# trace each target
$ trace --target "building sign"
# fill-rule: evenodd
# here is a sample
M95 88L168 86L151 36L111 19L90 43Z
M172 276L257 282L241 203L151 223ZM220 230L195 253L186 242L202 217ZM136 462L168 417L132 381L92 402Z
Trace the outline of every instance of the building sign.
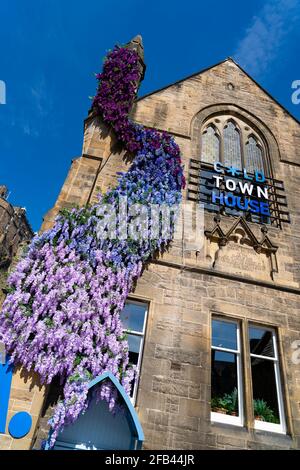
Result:
M283 181L267 176L262 171L257 170L250 174L246 169L237 169L233 167L227 166L219 162L213 163L205 163L195 159L190 159L189 164L189 173L187 183L187 199L202 203L207 211L218 212L228 215L240 215L244 212L246 220L256 223L271 224L278 227L282 227L282 223L289 223L290 219Z
M212 190L211 195L211 203L215 204L233 209L244 211L265 216L270 216L270 210L268 201L269 197L268 192L268 187L263 184L267 181L262 171L256 170L253 176L248 175L246 169L240 170L233 167L227 167L219 162L213 164L215 173L212 176L216 189Z

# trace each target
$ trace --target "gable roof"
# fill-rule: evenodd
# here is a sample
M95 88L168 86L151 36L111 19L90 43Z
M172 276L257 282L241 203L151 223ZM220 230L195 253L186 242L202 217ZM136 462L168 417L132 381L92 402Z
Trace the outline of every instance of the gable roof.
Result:
M211 66L205 68L201 70L183 78L162 87L158 89L148 93L138 98L137 101L141 100L156 93L160 92L172 86L177 85L187 80L197 76L223 64L229 61L234 63L253 83L257 86L271 99L286 113L294 120L300 125L300 121L288 110L275 98L265 89L251 76L231 57L229 57Z

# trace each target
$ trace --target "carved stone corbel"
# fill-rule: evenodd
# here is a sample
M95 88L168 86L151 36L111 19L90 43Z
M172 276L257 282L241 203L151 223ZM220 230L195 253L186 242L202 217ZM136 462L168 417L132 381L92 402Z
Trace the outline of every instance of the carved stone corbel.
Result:
M219 256L219 251L229 243L229 241L235 241L234 236L240 229L246 235L244 236L239 235L238 243L242 245L246 243L246 244L254 249L257 254L263 254L269 259L270 265L270 275L273 280L273 274L278 272L278 267L276 255L279 246L274 245L268 236L268 229L264 224L261 228L262 238L257 238L250 225L242 216L234 220L230 228L225 231L221 226L221 217L218 213L214 218L215 224L211 230L206 230L205 233L206 238L211 241L218 244L219 248L215 254L215 260L212 267L214 267Z

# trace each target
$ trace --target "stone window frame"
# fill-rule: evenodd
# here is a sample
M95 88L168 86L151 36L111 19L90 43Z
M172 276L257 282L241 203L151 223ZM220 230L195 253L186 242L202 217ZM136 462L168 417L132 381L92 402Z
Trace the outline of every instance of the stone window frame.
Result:
M218 319L222 321L227 321L239 324L240 332L240 339L241 393L243 399L241 412L242 418L242 424L230 420L224 421L222 418L218 419L212 419L212 411L211 413L211 424L225 424L250 430L267 432L278 434L284 436L290 434L289 418L290 414L287 398L287 393L286 382L284 378L285 368L281 347L282 340L279 326L258 321L221 312L222 311L212 311L210 321L210 352L212 349L212 323L213 319ZM252 326L271 331L272 335L276 359L276 370L275 374L276 380L276 391L278 402L278 408L280 420L280 425L265 422L264 424L258 423L254 416L252 379L251 366L251 359L249 335L249 328Z
M132 296L126 299L125 305L131 303L145 306L144 320L143 325L143 331L136 331L129 329L124 328L124 333L129 334L140 337L141 341L138 356L138 360L137 365L138 375L135 380L133 387L133 391L132 395L130 399L133 405L136 406L140 377L140 373L142 365L144 349L146 334L147 325L149 314L149 310L150 306L148 300L141 298L136 298Z

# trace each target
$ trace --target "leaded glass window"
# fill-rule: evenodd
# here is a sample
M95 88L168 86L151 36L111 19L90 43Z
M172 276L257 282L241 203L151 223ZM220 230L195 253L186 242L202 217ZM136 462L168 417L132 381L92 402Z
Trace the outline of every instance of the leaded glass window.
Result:
M224 154L224 164L229 167L233 166L234 167L240 169L242 168L241 145L240 133L234 121L229 121L224 128L223 134Z
M212 164L219 161L228 167L232 166L238 169L246 168L248 174L253 174L256 170L264 172L268 177L265 159L266 151L265 147L261 138L256 131L247 124L237 117L224 114L212 118L207 121L203 127L201 145L201 162Z
M263 159L263 155L261 146L259 145L257 140L254 136L250 136L247 142L246 141L245 152L245 166L247 170L251 173L255 173L255 170L264 171Z
M208 163L214 163L215 161L219 161L220 157L220 145L219 136L217 135L215 127L213 125L209 125L203 133L202 138L202 156L201 161Z

